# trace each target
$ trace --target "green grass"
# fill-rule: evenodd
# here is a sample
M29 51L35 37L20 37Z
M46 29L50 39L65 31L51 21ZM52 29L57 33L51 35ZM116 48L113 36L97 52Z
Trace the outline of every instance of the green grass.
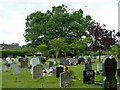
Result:
M13 70L8 67L8 72L2 72L2 88L55 88L60 88L60 79L58 78L56 78L56 74L55 74L52 76L47 77L43 77L43 79L39 78L35 79L32 79L32 76L30 72L26 71L25 71L22 69L20 74L17 75L13 75ZM75 77L80 78L80 82L79 80L73 81L72 82L71 86L66 88L102 88L102 86L100 85L88 84L84 84L83 81L83 70L85 70L85 65L78 65L76 66L70 66L70 69L68 70L73 70L73 73L72 77L77 76ZM95 75L95 81L99 81L103 79L103 76L97 75ZM95 64L92 64L92 68L93 70L97 70L97 63L93 63ZM44 66L44 68L48 69L48 62L46 66ZM43 83L43 87L42 87L42 83Z

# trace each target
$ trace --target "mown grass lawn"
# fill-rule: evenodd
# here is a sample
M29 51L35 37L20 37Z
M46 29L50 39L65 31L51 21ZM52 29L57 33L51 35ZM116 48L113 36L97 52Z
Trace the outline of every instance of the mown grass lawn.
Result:
M60 78L56 78L56 74L55 74L52 76L47 77L43 77L43 79L39 78L35 79L32 79L32 77L31 73L26 70L24 72L24 70L22 67L21 73L17 75L13 75L13 70L8 67L8 72L2 72L2 88L60 88ZM76 76L76 77L81 79L79 80L73 80L72 78L72 83L70 87L65 87L68 88L102 88L102 86L100 85L88 84L84 84L83 81L83 70L85 70L85 65L80 65L82 64L75 66L70 66L70 70L73 70L73 73L72 77ZM95 75L95 81L102 81L103 77L104 76L99 75ZM97 63L93 63L92 65L92 69L95 70L97 70ZM48 62L46 66L44 66L44 68L48 69ZM43 87L42 85L43 82Z

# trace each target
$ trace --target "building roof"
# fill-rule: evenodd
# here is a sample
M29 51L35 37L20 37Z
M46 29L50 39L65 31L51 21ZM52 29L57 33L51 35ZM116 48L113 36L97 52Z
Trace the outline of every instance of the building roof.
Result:
M2 43L4 44L0 44L0 50L6 50L13 49L19 46L18 44L6 44Z

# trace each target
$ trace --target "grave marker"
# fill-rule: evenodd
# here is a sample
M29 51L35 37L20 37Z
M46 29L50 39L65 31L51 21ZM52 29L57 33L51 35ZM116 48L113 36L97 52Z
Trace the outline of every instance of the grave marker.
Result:
M68 72L63 72L61 73L60 74L60 87L63 87L70 86L71 81L69 80L71 79L70 74L66 73Z
M14 69L16 65L15 63L11 63L10 65L10 69Z
M97 66L97 70L98 72L102 72L103 71L102 68L102 63L98 63Z
M70 58L69 63L71 66L74 62L74 60L72 59L71 60Z
M60 61L60 65L67 65L68 66L69 65L69 61L67 60L65 59L67 58L61 58Z
M83 83L85 83L90 84L94 82L95 78L95 74L94 70L84 70L83 73Z
M108 58L105 58L103 61L103 73L104 77L103 82L103 89L106 90L107 88L111 88L115 90L117 90L117 81L115 75L117 67L117 63L115 58L110 58L112 59Z
M63 72L63 67L56 67L56 78L59 78L60 77L60 73Z
M33 74L33 67L37 65L38 64L40 64L39 59L40 58L32 58L30 63L32 66L31 70L31 74Z
M85 65L85 70L92 70L92 68L91 64L87 63Z
M2 70L5 71L7 71L7 67L4 63L2 66Z
M33 79L37 78L42 77L42 71L43 67L41 66L34 66L33 69L32 79Z
M22 59L21 62L21 68L29 67L28 66L28 60L26 59Z
M13 74L19 74L21 71L19 66L17 65L16 64L13 70Z
M54 62L53 61L49 61L49 70L51 66L52 68L54 66Z
M78 60L78 64L81 64L81 62L85 62L84 58L79 58Z

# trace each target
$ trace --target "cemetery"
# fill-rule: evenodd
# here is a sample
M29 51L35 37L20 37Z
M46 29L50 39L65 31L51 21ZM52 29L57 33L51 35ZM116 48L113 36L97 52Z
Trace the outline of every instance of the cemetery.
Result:
M116 32L113 30L109 30L105 29L106 25L102 25L94 20L93 21L90 15L83 16L83 12L82 8L77 11L72 10L72 12L66 10L70 10L63 4L60 6L56 6L52 7L52 11L47 11L45 14L40 11L36 11L32 13L26 17L26 27L25 31L23 35L27 44L22 46L17 45L14 49L13 45L7 45L7 50L4 43L2 47L1 46L0 54L3 53L0 57L0 73L2 73L2 89L11 88L61 88L59 89L66 88L92 88L104 90L110 89L111 90L116 90L120 89L120 43L118 39L120 36L120 32Z
M21 59L21 61L19 60L15 61L17 58L10 62L11 61L7 62L3 60L2 61L2 88L104 88L102 87L109 88L119 88L118 77L119 73L115 70L117 70L117 65L118 57L117 59L113 58L109 58L105 56L107 58L104 58L102 64L102 68L100 72L98 69L97 64L100 63L96 59L88 57L86 60L85 58L83 64L79 63L80 57L78 60L77 58L58 58L57 60L53 58L49 58L45 63L42 63L39 58L40 57L33 56L29 57L29 61L25 58L19 58L17 59ZM62 59L64 60L64 63L60 63ZM23 59L24 61L27 64L23 64ZM54 62L58 63L58 65L57 66ZM10 63L10 66L7 64ZM33 65L32 66L32 67L29 66ZM67 63L70 62L72 63ZM5 84L8 83L10 84Z

